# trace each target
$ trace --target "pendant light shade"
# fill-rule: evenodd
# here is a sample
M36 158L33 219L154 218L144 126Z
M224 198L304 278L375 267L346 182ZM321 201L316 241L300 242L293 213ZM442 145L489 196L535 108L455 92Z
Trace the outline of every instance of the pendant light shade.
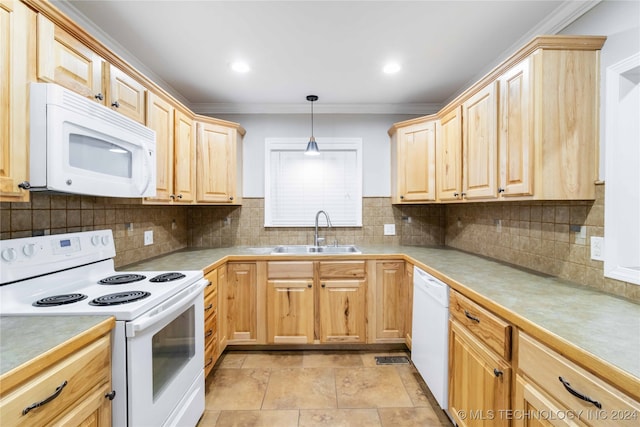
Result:
M314 95L309 95L305 98L311 102L311 136L308 143L305 151L305 155L319 155L320 153L317 144L313 135L313 102L318 101L318 96Z

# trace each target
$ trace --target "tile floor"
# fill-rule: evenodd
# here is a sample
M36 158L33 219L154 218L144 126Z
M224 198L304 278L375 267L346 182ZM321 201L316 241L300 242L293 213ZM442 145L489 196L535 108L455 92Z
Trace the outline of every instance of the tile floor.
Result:
M412 365L376 365L375 355L409 355L404 352L383 353L350 351L244 352L232 351L224 354L206 381L206 408L197 427L287 427L291 426L370 427L428 427L453 426L439 407Z

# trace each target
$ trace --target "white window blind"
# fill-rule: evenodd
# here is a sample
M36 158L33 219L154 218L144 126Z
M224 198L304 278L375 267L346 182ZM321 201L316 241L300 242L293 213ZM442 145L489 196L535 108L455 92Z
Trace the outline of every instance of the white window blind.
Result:
M329 215L333 226L362 226L362 140L358 138L343 138L317 139L321 154L317 156L304 156L307 140L300 138L267 138L265 157L265 227L303 227L314 226L316 213L320 210L326 211Z

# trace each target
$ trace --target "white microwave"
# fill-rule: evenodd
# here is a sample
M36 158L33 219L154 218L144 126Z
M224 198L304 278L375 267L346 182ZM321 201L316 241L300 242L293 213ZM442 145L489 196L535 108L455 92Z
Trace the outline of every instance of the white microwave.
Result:
M111 197L126 197L130 198L155 196L156 190L156 144L154 131L102 105L55 84L47 83L30 83L30 166L29 181L20 185L29 190Z

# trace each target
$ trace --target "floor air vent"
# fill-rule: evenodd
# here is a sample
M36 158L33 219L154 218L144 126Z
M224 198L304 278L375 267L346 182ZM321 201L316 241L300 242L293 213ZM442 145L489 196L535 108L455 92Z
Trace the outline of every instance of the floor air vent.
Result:
M409 364L409 359L405 356L375 356L377 366L378 365L398 365L396 364L402 365Z

